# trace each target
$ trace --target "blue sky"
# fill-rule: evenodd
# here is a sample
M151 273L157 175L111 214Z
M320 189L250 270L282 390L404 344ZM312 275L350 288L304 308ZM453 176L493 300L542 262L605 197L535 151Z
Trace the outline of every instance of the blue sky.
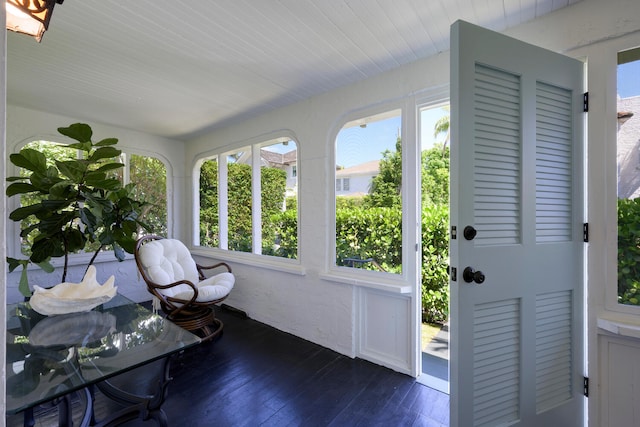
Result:
M623 98L640 95L640 61L635 61L624 64L618 66L618 93L622 99Z
M401 118L399 116L367 124L364 128L358 126L342 129L337 136L337 156L336 163L341 166L348 167L374 160L378 160L382 157L381 153L387 149L391 151L395 150L396 139L401 126ZM431 147L434 143L433 130L435 122L443 115L449 113L441 108L428 109L421 112L421 125L422 133L421 137L423 149ZM440 136L437 141L442 141L444 137Z

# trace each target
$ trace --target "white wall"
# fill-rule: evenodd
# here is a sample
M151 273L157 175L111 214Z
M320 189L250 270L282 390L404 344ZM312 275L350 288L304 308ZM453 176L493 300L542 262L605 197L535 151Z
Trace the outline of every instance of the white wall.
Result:
M169 231L180 235L182 222L177 219L184 217L183 206L178 200L184 193L184 147L182 142L153 136L125 129L94 123L88 123L93 129L92 141L98 141L104 138L114 137L119 139L118 148L138 154L155 156L165 162L169 176L168 183L168 199L170 203L168 207ZM7 130L6 137L8 154L18 151L24 144L33 140L41 139L65 142L70 141L57 132L57 128L84 121L77 119L36 111L14 106L7 106ZM96 263L98 282L103 283L112 274L116 275L116 284L119 292L136 301L144 301L150 299L144 283L138 276L132 256L126 261L120 263L116 261L112 252L100 256ZM50 274L45 273L36 266L29 269L29 280L31 285L50 286L60 282L61 272L57 271ZM8 275L6 286L7 302L21 301L22 295L17 291L20 273L19 269ZM88 261L86 256L72 261L67 280L76 282L81 280ZM16 239L9 239L8 244L9 256L20 258ZM17 224L7 220L8 235L18 235ZM16 207L16 197L9 201L8 213ZM16 170L8 169L8 175L16 175ZM54 259L54 265L60 264L62 259Z

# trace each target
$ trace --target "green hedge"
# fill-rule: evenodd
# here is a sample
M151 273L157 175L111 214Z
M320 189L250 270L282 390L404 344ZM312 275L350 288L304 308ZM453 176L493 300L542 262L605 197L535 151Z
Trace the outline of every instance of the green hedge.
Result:
M640 198L634 199L618 199L618 302L625 304L640 305Z
M400 209L395 208L345 209L336 211L336 226L337 236L336 243L336 265L345 265L344 258L374 259L387 271L400 273L402 268L401 249L401 234L402 226ZM449 258L449 249L448 230L449 218L447 205L429 205L422 208L422 293L423 320L429 322L441 322L446 320L448 316L449 295L448 286L449 280L447 270ZM365 264L362 268L375 269L372 264Z
M447 269L449 262L449 240L448 236L449 224L449 210L448 205L439 205L423 206L422 213L422 295L423 321L430 322L442 322L448 318L449 306L449 278Z

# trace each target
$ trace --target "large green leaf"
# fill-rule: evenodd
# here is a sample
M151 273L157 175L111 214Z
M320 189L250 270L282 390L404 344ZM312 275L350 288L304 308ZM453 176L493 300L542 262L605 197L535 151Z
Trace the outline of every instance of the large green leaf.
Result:
M61 252L63 245L62 239L46 238L47 239L43 239L35 240L32 246L32 253L30 259L33 262L37 264L43 262L47 260L51 257Z
M58 174L58 170L52 166L46 169L45 174L35 172L31 175L30 180L33 185L37 187L40 191L45 193L49 191L50 187L56 183L62 181Z
M92 236L95 232L97 227L99 226L98 219L91 211L89 208L86 207L80 210L80 217L83 224L87 227L87 230Z
M37 264L41 269L47 273L51 273L55 271L55 267L51 264L49 259L46 260Z
M119 169L124 167L123 163L112 162L114 163L108 163L101 166L97 169L96 168L96 172L106 172L112 170Z
M7 187L6 192L6 196L10 197L17 194L21 194L33 192L38 190L36 187L29 183L23 182L14 182Z
M9 257L6 257L6 262L7 260L9 272L13 272L16 268L22 265L22 266L26 266L27 265L29 261L27 260L21 260Z
M102 159L108 159L117 157L121 154L121 150L115 148L110 146L104 146L106 147L101 147L95 150L93 154L89 158L90 161L96 161Z
M96 188L105 190L112 191L118 190L121 186L121 182L117 179L103 179L102 180L98 179L97 180L91 179L87 179L86 183Z
M31 296L31 291L28 284L27 267L29 260L21 260L13 258L7 257L6 259L9 265L9 272L13 272L17 267L21 266L22 270L18 288L20 292L23 296L27 297Z
M70 197L75 194L74 188L72 182L68 180L64 180L54 184L50 187L49 192L51 195L57 199L65 199Z
M94 182L98 182L103 180L107 178L106 173L102 171L97 170L95 171L91 171L86 174L85 178L87 182L87 183Z
M44 154L37 150L28 148L24 148L19 153L15 153L10 155L10 160L13 164L17 166L31 171L44 173L47 167L46 162L46 158Z
M18 289L21 294L26 297L31 297L32 293L29 286L28 279L28 270L26 265L24 265L22 269L20 280L19 279L19 284Z
M79 230L75 228L69 228L65 230L65 236L67 248L67 252L76 252L80 250L84 249L86 242L86 238L83 233Z
M87 165L83 162L75 160L70 160L66 161L56 161L56 164L61 173L76 183L80 183L84 181L84 175L87 170Z
M75 123L66 128L62 127L58 128L58 132L62 134L80 142L86 142L91 140L92 134L92 130L90 126L86 124L82 123Z
M118 139L116 138L105 138L99 142L94 144L94 146L101 147L101 146L105 146L116 145L118 141Z
M20 221L30 216L43 209L42 205L39 203L28 206L20 207L16 209L10 213L9 218L14 221Z
M53 212L61 210L71 205L75 201L72 199L55 199L51 200L43 200L41 203L44 208L49 211Z
M68 148L76 150L80 150L88 153L89 152L93 149L93 145L91 141L85 141L87 142L82 142L74 143L67 145Z

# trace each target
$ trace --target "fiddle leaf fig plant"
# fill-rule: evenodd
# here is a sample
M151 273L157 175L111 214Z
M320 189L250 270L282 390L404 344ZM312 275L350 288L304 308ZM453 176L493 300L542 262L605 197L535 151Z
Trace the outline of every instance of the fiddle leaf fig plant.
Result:
M28 247L29 259L7 258L10 272L21 265L23 269L19 287L21 294L31 296L25 269L30 262L36 264L48 272L53 271L50 258L65 257L61 282L66 282L69 254L92 249L93 255L88 265L92 265L98 254L109 245L118 261L124 261L126 252L133 253L139 228L152 231L150 227L141 220L141 213L148 203L136 200L133 195L134 184L123 185L116 172L125 165L116 160L122 152L114 146L119 142L116 138L107 138L95 143L91 140L93 133L89 124L76 123L66 127L57 128L59 133L78 142L61 146L82 154L70 160L55 160L52 164L41 151L25 147L18 153L10 154L10 161L27 172L19 176L8 177L7 196L32 196L23 198L34 202L11 211L9 216L11 220L24 223L19 237Z

